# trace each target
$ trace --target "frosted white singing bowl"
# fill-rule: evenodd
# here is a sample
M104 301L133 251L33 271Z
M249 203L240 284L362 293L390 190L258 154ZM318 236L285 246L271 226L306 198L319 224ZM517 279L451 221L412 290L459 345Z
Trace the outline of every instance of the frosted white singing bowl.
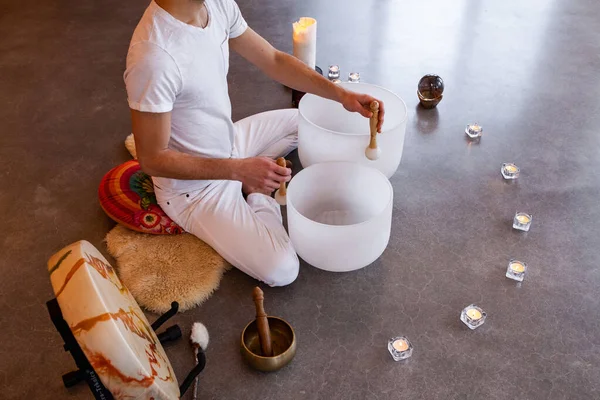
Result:
M389 242L393 200L393 189L388 179L377 169L350 162L327 162L313 165L299 172L290 182L287 193L287 208L288 228L291 240L299 256L315 267L329 271L341 272L359 269L370 264L380 257Z
M385 110L385 119L381 134L376 135L381 154L377 160L369 160L365 155L365 149L369 145L370 137L369 119L355 113L346 111L340 103L309 94L305 95L299 103L299 158L304 168L317 163L332 161L351 161L377 168L389 178L394 174L398 167L402 156L407 120L407 107L403 100L395 94L388 90L375 85L360 83L340 83L344 88L361 93L366 93L384 102Z

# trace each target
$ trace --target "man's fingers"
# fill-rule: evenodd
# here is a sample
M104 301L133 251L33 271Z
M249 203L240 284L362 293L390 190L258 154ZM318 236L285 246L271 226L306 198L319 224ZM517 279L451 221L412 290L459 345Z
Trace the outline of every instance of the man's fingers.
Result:
M378 121L377 128L378 133L381 133L382 126L384 122L384 118L381 116L380 116Z
M380 102L379 121L378 128L378 132L381 132L381 129L384 122L385 112L385 107L383 102L381 100Z
M270 173L269 175L269 179L277 183L288 182L291 180L291 175L280 175L276 173Z
M272 171L281 176L287 176L291 175L292 172L290 168L282 167L277 164L276 164L272 167Z
M359 108L358 106L358 111L362 116L366 118L370 118L372 116L372 112L370 110L369 105L365 106L364 107L361 103Z

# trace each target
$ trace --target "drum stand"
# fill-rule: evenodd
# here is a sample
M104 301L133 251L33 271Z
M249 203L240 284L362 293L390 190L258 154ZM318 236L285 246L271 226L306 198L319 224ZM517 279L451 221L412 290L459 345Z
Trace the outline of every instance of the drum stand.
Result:
M81 382L86 381L96 400L114 400L113 396L103 384L89 362L63 317L61 310L56 299L52 299L46 303L51 319L64 342L64 350L70 352L78 369L67 373L62 376L64 386L68 388L72 387ZM204 368L206 362L204 352L198 352L198 365L192 369L180 387L180 395L182 396L196 377ZM182 335L181 330L178 325L173 325L157 336L161 344L179 339ZM154 331L158 329L167 321L177 313L179 305L176 301L171 304L171 309L159 317L151 326Z

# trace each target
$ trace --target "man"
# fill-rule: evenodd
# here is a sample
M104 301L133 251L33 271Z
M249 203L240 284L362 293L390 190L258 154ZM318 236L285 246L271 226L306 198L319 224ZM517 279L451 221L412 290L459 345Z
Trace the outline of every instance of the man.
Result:
M272 286L287 285L296 279L299 266L298 258L283 227L279 206L270 195L281 183L291 180L291 170L277 165L274 159L286 155L297 147L297 109L271 111L249 117L234 124L231 119L231 107L226 80L230 47L270 77L290 87L341 102L347 110L371 117L368 107L372 97L347 91L324 78L290 55L278 51L246 25L235 0L154 0L146 10L133 35L128 54L124 78L126 85L138 158L142 169L153 177L158 202L167 214L183 228L208 243L230 263L247 274ZM383 122L384 109L381 104L378 130Z

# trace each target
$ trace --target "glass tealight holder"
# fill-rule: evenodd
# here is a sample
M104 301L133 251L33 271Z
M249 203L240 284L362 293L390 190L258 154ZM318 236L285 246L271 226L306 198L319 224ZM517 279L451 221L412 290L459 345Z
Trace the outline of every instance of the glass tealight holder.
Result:
M357 72L351 72L350 74L349 72L348 82L355 83L361 82L360 81L360 74Z
M473 304L471 304L462 310L460 318L463 323L472 330L484 324L487 314L479 307Z
M506 273L506 277L519 282L523 281L527 270L527 266L524 262L513 259L509 262Z
M502 165L501 172L504 179L509 180L513 180L518 178L519 176L520 170L515 164L511 163L505 163L503 164Z
M340 67L337 65L330 65L329 67L328 78L331 80L338 79L340 76Z
M388 342L388 349L394 361L399 361L404 360L412 356L413 347L407 337L401 336L392 338Z
M340 79L333 79L332 82L336 84L338 84L342 82Z
M527 214L522 212L517 212L515 215L513 222L513 228L518 230L525 231L529 231L531 225L532 219L532 215Z
M466 133L468 137L473 139L481 137L483 130L482 126L481 126L476 123L474 124L470 124L466 126L465 133Z

